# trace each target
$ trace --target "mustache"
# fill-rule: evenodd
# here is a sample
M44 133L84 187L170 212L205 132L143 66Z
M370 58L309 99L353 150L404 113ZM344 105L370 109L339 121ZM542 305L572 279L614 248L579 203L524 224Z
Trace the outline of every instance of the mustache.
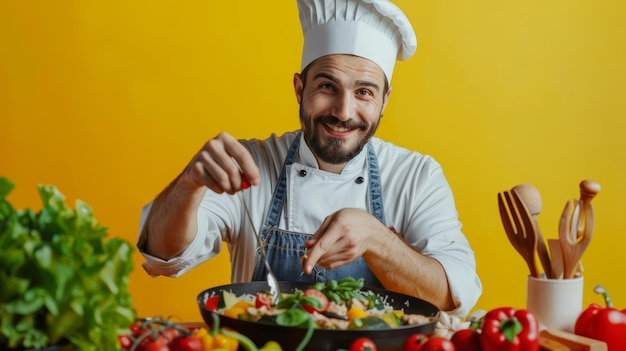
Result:
M345 128L352 129L359 129L366 130L368 127L366 123L359 121L347 120L349 121L342 121L336 117L332 115L321 115L315 118L315 123L320 123L332 125L338 125Z

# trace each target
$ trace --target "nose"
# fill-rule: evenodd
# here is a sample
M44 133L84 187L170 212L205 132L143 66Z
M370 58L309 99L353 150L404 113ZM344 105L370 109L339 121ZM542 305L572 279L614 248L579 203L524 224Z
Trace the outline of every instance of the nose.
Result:
M356 99L349 93L344 92L336 95L336 99L334 103L333 108L331 112L334 116L343 121L349 120L355 118L356 110Z

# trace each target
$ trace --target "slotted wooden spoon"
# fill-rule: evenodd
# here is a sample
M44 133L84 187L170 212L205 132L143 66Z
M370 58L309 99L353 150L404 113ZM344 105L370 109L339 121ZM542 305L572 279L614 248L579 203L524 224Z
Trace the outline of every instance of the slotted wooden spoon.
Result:
M504 191L502 194L498 193L498 202L501 219L506 233L509 240L513 246L526 262L533 277L539 278L540 276L536 261L537 237L534 230L531 230L533 224L527 209L523 202L519 198L515 192Z

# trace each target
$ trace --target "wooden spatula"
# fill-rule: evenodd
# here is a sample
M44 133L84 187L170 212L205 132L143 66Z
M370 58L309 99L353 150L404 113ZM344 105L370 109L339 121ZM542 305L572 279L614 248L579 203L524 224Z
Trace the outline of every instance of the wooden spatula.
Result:
M550 251L552 274L551 279L562 279L564 270L563 261L563 254L561 248L561 244L559 239L548 239L548 246Z

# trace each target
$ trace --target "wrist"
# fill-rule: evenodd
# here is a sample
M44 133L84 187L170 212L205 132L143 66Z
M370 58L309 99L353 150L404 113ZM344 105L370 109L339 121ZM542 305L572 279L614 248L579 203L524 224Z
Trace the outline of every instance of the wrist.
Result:
M372 238L367 242L367 246L364 252L363 257L366 261L371 260L375 260L386 259L390 251L393 246L393 242L398 239L399 236L396 230L392 227L388 228L381 225L381 229L376 231L370 238Z

